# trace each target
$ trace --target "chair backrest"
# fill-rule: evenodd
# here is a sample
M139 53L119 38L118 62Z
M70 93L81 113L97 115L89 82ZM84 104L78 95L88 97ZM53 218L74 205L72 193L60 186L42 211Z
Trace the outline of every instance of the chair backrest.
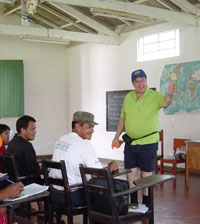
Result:
M45 185L46 185L50 187L50 189L53 188L53 185L60 186L64 188L64 190L65 200L68 208L71 208L72 206L72 202L70 194L70 189L68 180L66 167L64 159L59 162L46 160L43 159L42 162L43 171L44 175ZM60 171L61 173L61 178L59 178L51 177L50 172L51 169L56 169Z
M173 149L175 154L177 152L175 151L179 148L180 150L182 147L186 147L186 141L190 139L175 138L174 137L173 144Z
M161 144L161 156L163 159L164 155L164 142L163 129L159 131L159 140Z
M14 155L2 155L2 159L5 172L8 173L9 177L12 181L17 182L24 178L21 178L19 176L19 174L16 162L15 157Z
M108 219L113 221L113 219L118 219L117 205L116 200L113 183L112 177L109 168L100 169L94 168L85 167L82 165L80 165L80 170L84 188L85 190L86 197L88 206L89 217L92 218L93 221L105 223L103 220L105 221L106 219L106 223L108 223ZM96 211L93 201L93 197L94 193L96 195L102 195L106 197L102 206L106 206L105 203L108 203L108 207L111 208L111 214L106 214L103 212ZM105 178L106 182L106 185L104 186L97 185L93 184L92 183L87 181L87 175L95 176L103 178ZM111 223L117 223L115 221Z
M20 175L18 167L15 156L13 155L4 155L6 154L2 155L2 160L5 172L8 173L9 177L12 181L17 182L22 181L25 185L29 184L30 180L31 179L39 176L37 175L39 174L32 174L24 176L22 176Z

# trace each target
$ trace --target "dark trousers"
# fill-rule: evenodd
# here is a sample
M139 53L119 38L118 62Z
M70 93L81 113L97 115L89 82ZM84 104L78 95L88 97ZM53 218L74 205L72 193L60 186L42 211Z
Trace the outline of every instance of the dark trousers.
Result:
M81 188L79 190L69 193L71 194L72 204L73 207L77 207L86 205L86 202L84 194L84 190L85 189ZM63 193L59 193L55 192L52 190L51 189L50 195L51 201L54 203L62 205L66 205L65 197Z

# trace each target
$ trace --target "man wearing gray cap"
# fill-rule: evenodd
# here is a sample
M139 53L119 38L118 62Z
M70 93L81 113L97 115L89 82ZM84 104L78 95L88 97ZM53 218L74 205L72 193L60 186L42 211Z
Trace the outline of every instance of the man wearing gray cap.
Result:
M68 134L62 136L56 141L52 160L55 161L65 160L66 167L68 176L69 185L79 184L83 182L82 181L79 169L79 164L82 164L87 167L102 168L102 164L97 157L95 152L92 146L88 140L91 140L92 135L94 131L94 126L99 124L94 121L94 115L88 112L82 111L78 111L73 114L72 128L72 132ZM78 189L78 190L71 192L73 206L80 206L85 204L83 187ZM57 203L61 204L65 204L64 197L62 194L63 190L56 185L51 192L51 200ZM118 168L117 164L113 161L108 164L108 166L112 172ZM55 169L51 171L51 176L56 178L60 178L60 173Z

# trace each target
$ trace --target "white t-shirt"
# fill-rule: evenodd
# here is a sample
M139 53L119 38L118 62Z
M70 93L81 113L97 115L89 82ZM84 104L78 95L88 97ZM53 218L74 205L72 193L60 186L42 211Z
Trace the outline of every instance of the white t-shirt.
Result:
M69 184L70 185L82 183L81 175L80 172L79 168L79 164L82 164L87 167L99 168L103 168L101 163L97 157L95 152L88 140L83 140L80 136L73 132L59 138L56 142L55 144L53 156L52 160L57 161L64 160L66 165L67 172ZM59 178L61 177L61 173L57 170L53 168L50 172L50 176L55 178ZM61 189L57 186L54 186L58 189Z

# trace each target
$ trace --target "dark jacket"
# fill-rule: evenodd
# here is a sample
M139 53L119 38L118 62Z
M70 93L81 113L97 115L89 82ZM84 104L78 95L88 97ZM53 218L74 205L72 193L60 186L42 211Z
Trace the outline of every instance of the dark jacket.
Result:
M15 157L19 173L20 176L35 175L37 175L37 177L31 178L27 180L23 181L22 182L26 185L35 182L40 184L41 182L40 176L39 175L40 171L39 164L37 163L35 150L30 142L21 137L16 134L13 139L12 139L8 145L8 147L5 154L8 155L14 155Z

